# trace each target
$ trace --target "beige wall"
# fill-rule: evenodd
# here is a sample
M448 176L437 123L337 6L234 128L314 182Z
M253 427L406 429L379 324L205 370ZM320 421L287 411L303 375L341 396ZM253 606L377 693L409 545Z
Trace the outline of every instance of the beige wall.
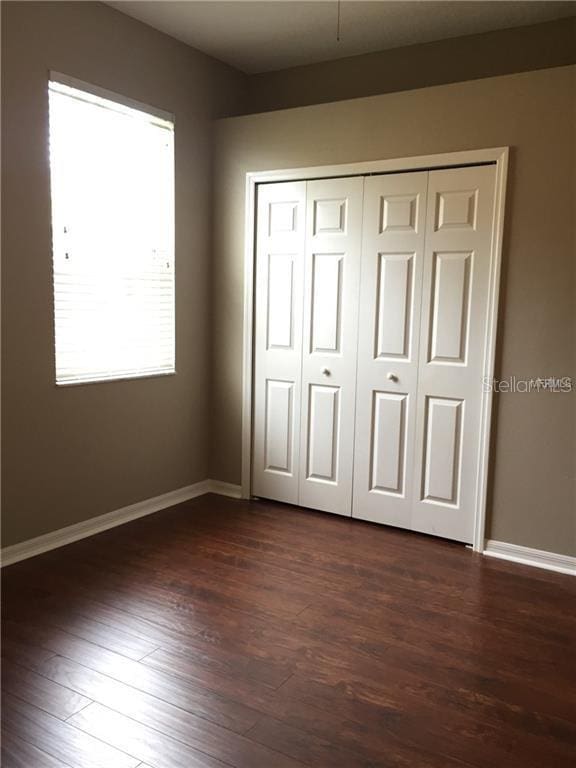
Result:
M213 302L213 399L211 476L234 484L240 481L241 453L241 415L244 175L248 171L339 163L508 145L512 148L504 247L501 312L499 326L497 375L501 377L575 376L574 233L574 160L576 131L574 109L576 68L570 66L225 120L218 122L216 154ZM500 395L495 405L488 535L494 539L566 554L576 554L574 477L576 461L574 436L576 395L540 393Z
M257 112L323 103L468 80L566 65L576 63L576 16L560 20L408 46L303 66L252 75L249 79L249 112Z
M3 545L8 545L198 481L207 477L209 328L208 324L211 172L211 116L236 113L246 85L245 76L104 5L93 3L11 3L2 3L3 43L2 61L3 139L2 219L3 227ZM176 114L176 166L177 376L171 377L55 388L54 363L48 147L47 76L51 68Z
M575 375L576 319L570 276L574 271L574 112L574 68L561 68L222 121L218 124L214 267L210 268L211 239L212 117L242 113L249 81L245 76L100 3L2 3L2 151L3 388L2 392L3 542L5 546L200 480L208 476L237 483L240 479L243 212L244 172L250 170L345 162L509 144L513 149L504 260L503 297L498 352L500 376ZM49 178L47 147L47 70L58 70L176 114L177 377L59 388L54 385ZM575 486L574 395L501 395L495 410L490 534L498 539L566 553L574 551ZM372 76L359 76L358 62L330 63L249 78L254 108L265 109L366 93L366 88L386 91L500 71L489 67L529 68L559 65L574 49L566 45L567 23L540 26L537 45L512 46L512 36L537 33L508 30L506 41L481 65L470 56L471 46L452 41L380 54ZM420 65L401 69L398 60Z

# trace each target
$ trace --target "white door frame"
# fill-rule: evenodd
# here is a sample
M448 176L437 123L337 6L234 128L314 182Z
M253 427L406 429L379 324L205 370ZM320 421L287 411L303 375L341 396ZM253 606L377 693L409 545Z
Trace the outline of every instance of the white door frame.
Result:
M486 338L483 366L483 381L492 379L494 371L506 186L509 152L508 146L378 161L260 172L246 173L245 214L243 356L242 421L242 498L251 498L252 436L253 351L254 335L254 270L256 250L256 197L258 184L349 176L360 176L496 163L496 180L492 237L490 257L490 270ZM492 392L483 390L481 406L480 456L476 481L473 550L482 553L485 547L485 529L491 419L492 413Z

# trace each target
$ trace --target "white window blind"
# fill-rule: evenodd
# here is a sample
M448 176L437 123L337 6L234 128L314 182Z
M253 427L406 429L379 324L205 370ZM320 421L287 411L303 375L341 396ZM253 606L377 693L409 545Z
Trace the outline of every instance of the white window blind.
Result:
M56 367L57 385L175 373L174 245L174 127L172 121L52 79L49 84L50 138Z

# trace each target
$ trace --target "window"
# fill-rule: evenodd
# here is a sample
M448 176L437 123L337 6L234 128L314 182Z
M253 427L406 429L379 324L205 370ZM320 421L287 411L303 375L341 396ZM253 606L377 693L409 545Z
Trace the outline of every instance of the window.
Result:
M56 369L56 384L69 384L175 373L174 245L174 127L170 117L118 102L105 93L62 77L53 77L49 84L49 100Z

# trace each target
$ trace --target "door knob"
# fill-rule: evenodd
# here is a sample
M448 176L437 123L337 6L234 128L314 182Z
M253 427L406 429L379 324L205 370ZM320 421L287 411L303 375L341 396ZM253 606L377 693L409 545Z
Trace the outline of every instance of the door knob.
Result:
M387 379L393 382L397 382L398 380L398 376L392 372L388 372L387 377Z
M330 370L327 368L323 368L322 370L322 374L326 376L329 376L330 374Z

